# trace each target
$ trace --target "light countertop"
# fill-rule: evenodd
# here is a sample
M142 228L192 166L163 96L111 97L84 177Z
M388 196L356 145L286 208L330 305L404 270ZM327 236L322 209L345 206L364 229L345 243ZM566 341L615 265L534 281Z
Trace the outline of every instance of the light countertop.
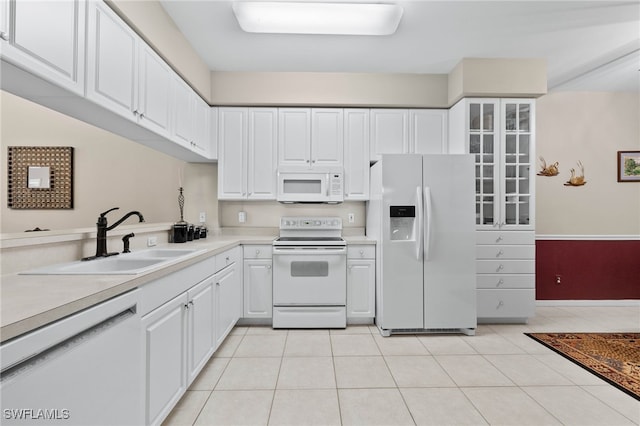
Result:
M270 244L276 236L248 236L218 236L177 245L172 244L171 247L206 249L202 254L159 266L147 272L134 275L27 275L13 274L3 275L0 284L1 299L0 304L0 338L2 342L102 302L130 290L240 245L257 244ZM348 244L375 244L375 240L362 236L349 236L344 238Z

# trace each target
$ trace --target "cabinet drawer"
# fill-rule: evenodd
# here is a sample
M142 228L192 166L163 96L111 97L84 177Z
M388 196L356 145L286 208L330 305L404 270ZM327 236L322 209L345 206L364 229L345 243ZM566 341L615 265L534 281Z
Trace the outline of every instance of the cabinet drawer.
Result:
M535 259L535 245L478 245L476 248L476 255L477 259Z
M216 271L219 271L229 265L235 263L239 263L242 259L242 247L239 246L232 249L226 251L217 255L216 256Z
M535 274L526 274L510 275L506 274L502 275L495 275L484 274L480 275L477 275L477 289L535 289Z
M476 234L476 243L479 245L535 245L535 231L478 231Z
M502 290L482 289L477 291L477 314L479 318L527 318L533 316L535 311L535 289L506 289Z
M347 258L362 259L364 258L369 259L375 259L375 245L353 244L355 245L348 245L347 250Z
M535 260L476 260L476 270L478 274L535 274Z
M246 259L272 259L272 245L246 245L243 247L244 257Z

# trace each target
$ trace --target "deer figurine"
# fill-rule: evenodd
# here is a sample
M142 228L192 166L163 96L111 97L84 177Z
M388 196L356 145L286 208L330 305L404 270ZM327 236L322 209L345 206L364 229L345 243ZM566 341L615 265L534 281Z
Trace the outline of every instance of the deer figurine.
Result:
M541 166L542 168L538 175L543 176L555 176L559 174L559 170L558 167L559 163L557 162L554 163L548 166L547 166L546 162L542 156L538 157L542 163Z
M584 167L580 160L579 162L578 160L577 164L580 170L580 175L576 175L576 171L574 168L570 169L570 174L571 172L570 178L567 184L573 186L580 186L585 184L586 183L584 175Z

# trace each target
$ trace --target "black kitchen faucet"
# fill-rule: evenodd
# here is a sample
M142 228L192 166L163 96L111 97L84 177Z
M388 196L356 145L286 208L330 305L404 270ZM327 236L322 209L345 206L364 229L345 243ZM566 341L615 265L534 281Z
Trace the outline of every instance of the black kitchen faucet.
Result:
M116 252L107 253L107 232L113 229L119 225L132 215L137 215L139 219L139 222L144 222L144 217L137 211L132 211L123 216L123 217L112 225L108 226L106 214L114 210L120 209L116 207L101 213L96 224L97 226L97 239L96 254L82 259L83 260L90 260L119 254Z

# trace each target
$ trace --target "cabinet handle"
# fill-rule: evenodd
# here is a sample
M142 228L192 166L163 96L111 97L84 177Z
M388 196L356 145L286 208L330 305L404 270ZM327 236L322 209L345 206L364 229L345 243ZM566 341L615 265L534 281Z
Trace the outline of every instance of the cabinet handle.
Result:
M497 267L496 272L499 272L504 269L504 265L502 264L500 264L498 268Z
M260 254L260 250L258 249L256 249L256 255L259 255Z
M500 287L504 282L504 281L505 280L501 279L497 282L496 287Z
M364 250L360 250L359 252L362 258L363 256L364 258Z
M502 238L504 237L500 236L496 239L496 243L498 243L502 241L504 239Z
M306 163L309 163L310 161L311 160L306 160Z
M220 286L220 282L216 282L216 286Z
M503 255L504 254L503 250L499 250L496 255L496 257L499 257Z
M8 41L9 39L8 34L6 32L2 31L1 33L0 31L0 38L3 40Z
M188 310L190 308L189 303L186 303L184 306L184 308Z
M228 263L230 259L227 255L226 259L225 257L226 263Z
M501 299L498 303L497 307L495 308L497 309L502 308L500 307L504 306L504 303Z

